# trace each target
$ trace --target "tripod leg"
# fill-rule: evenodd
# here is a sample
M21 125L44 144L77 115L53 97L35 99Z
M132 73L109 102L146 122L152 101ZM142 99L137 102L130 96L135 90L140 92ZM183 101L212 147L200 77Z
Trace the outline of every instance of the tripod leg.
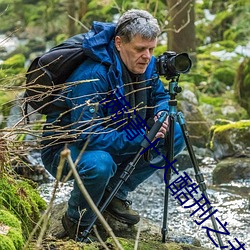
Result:
M162 231L161 229L162 235L162 242L165 243L166 241L166 236L168 232L167 224L168 216L168 205L169 189L167 188L165 189L164 204L164 209L163 222ZM166 186L167 186L171 178L171 169L170 167L167 171L167 181Z
M186 143L187 149L189 153L190 158L194 168L196 180L199 186L200 191L201 191L207 200L208 200L208 196L206 190L206 184L205 184L203 175L201 172L191 144L188 131L186 127L186 126L183 114L180 112L178 112L177 115L178 120L181 127L182 132ZM209 212L211 215L211 219L213 226L216 231L218 231L218 227L215 219L213 213L213 209L210 209ZM221 240L220 234L216 233L216 234L220 247L224 246L223 245L222 238ZM207 204L208 209L209 208L209 204Z
M173 162L174 154L174 125L175 119L173 115L171 113L168 118L169 120L169 130L168 135L166 139L167 153L166 157L168 161L169 162ZM168 206L169 189L167 188L165 188L164 207L163 221L162 232L162 242L165 243L166 241L166 235L168 231L167 226ZM165 186L168 186L169 183L171 178L171 168L168 168L166 175L166 181L167 179Z
M141 148L137 154L136 155L132 162L129 163L124 170L120 177L120 180L100 209L99 209L101 213L105 210L116 194L122 185L130 176L134 170L136 165L141 157L143 155L140 153L144 152L144 150L148 148L150 144L150 142L152 142L167 116L167 112L163 112L159 118L155 123L152 128L149 132L146 137L142 142L141 144ZM82 233L83 241L85 240L91 231L97 219L96 215L86 230Z

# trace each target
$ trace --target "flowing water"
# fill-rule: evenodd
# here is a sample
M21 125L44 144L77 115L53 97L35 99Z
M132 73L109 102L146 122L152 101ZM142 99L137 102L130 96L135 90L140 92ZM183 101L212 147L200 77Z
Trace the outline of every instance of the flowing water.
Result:
M215 163L212 158L204 158L200 168L203 174L207 188L207 193L214 210L218 210L214 215L215 219L217 217L223 224L227 222L226 228L229 235L220 234L224 245L229 247L225 249L233 249L228 242L229 240L234 245L236 250L239 246L235 238L241 243L245 243L244 249L250 249L250 202L249 198L250 190L250 180L231 182L230 184L216 185L212 185L212 171L215 166ZM189 215L197 209L197 205L190 208L185 208L179 204L170 193L168 207L168 218L167 223L169 231L168 237L183 241L186 239L195 238L199 240L202 246L214 249L220 249L212 243L203 226L213 229L211 218L209 218L200 225L195 224L195 220L200 221L198 217L201 213L201 210L192 216ZM137 188L136 192L131 193L129 197L133 202L132 207L139 211L140 215L148 219L158 226L161 231L164 209L165 184L161 173L158 172ZM59 188L55 202L58 203L68 199L72 188L72 181ZM53 182L40 185L40 192L44 199L49 201L53 187ZM194 171L192 167L187 169L179 171L179 175L173 175L171 181L175 180L184 170L195 183ZM211 236L218 245L216 236L211 232ZM221 233L226 231L217 223ZM195 197L198 200L201 196L200 191Z

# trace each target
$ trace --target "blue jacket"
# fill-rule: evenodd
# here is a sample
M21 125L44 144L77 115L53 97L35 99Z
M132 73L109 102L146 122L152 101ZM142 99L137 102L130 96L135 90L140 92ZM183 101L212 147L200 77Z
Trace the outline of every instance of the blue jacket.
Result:
M126 131L118 128L118 124L111 119L112 112L102 104L100 104L101 100L107 98L110 91L115 89L113 98L124 95L121 64L117 56L114 52L114 37L115 25L110 23L94 22L92 28L85 36L83 43L83 47L88 57L72 74L67 81L69 86L62 92L64 101L57 101L53 110L47 117L47 123L63 129L56 129L57 132L48 131L43 134L53 136L63 133L62 139L68 137L73 143L77 143L79 147L82 147L89 138L87 150L103 150L115 155L123 155L137 152L144 137L141 134L132 140L128 140ZM148 88L147 92L148 100L147 106L154 107L152 116L163 110L168 111L168 105L169 95L165 91L162 82L160 81L155 69L155 58L153 57L145 73ZM64 112L61 111L65 105L68 111ZM92 81L80 82L84 80L90 80Z

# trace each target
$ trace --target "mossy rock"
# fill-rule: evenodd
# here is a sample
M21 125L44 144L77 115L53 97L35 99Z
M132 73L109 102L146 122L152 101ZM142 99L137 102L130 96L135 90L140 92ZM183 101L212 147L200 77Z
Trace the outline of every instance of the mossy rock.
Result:
M41 198L37 191L28 181L24 180L17 180L9 176L2 174L0 180L0 207L3 207L9 211L14 215L21 221L21 224L24 238L26 239L31 231L32 231L35 225L39 219L41 215L41 211L45 210L46 206L46 202Z
M228 183L234 180L249 179L250 177L250 158L243 157L241 158L232 158L230 157L223 160L218 163L213 171L213 183L215 184Z
M137 250L212 250L205 247L199 247L182 243L178 243L172 242L162 243L159 239L159 241L148 239L150 240L144 239L139 239L138 246ZM57 240L48 238L43 241L42 247L45 246L41 249L52 249L69 250L78 250L82 249L87 250L100 250L104 249L100 242L94 242L90 244L75 242L72 240L64 241L66 240ZM135 240L133 239L127 239L119 237L118 236L118 240L124 250L134 250ZM115 246L113 239L109 238L105 243L109 250L115 250L119 249ZM40 249L42 248L35 247L35 243L30 245L31 249Z
M24 240L22 235L22 231L21 224L17 217L12 214L8 211L4 209L0 209L0 249L9 250L17 250L21 249L24 243Z
M231 122L225 125L215 125L211 128L210 132L211 138L209 147L214 153L214 157L217 159L222 159L227 157L234 156L242 155L249 156L248 150L250 146L250 120L243 120L236 122Z
M190 245L182 243L169 242L163 243L159 240L145 239L141 240L139 240L138 245L138 250L153 250L151 249L158 250L208 250L208 248L193 246L195 245ZM124 250L132 250L134 249L135 241L134 239L130 239L118 238L118 239ZM107 243L114 245L113 240L114 239L109 238L107 241Z
M239 105L235 99L233 95L230 91L226 91L225 93L219 96L212 96L202 93L199 94L199 102L200 106L199 106L206 117L209 120L213 123L218 119L225 119L225 118L232 121L237 121L245 119L248 119L249 117L246 110Z
M142 217L139 224L133 226L129 226L118 221L105 213L105 218L114 233L118 239L124 250L134 250L135 240L140 227L140 234L138 242L138 249L141 250L188 250L208 250L208 248L202 247L198 239L189 236L185 237L185 235L178 237L167 236L167 243L162 243L161 229L157 226L153 224L148 220ZM61 221L61 219L67 208L67 202L62 202L64 203L54 205L51 214L51 220L47 232L46 237L41 244L49 248L50 245L54 247L54 249L66 250L70 249L74 250L79 249L93 250L104 249L100 242L96 242L89 244L81 243L70 240L67 237L63 239L58 239L56 235L61 235L64 231ZM97 229L102 238L108 246L110 250L116 250L113 239L109 237L103 227L99 225Z

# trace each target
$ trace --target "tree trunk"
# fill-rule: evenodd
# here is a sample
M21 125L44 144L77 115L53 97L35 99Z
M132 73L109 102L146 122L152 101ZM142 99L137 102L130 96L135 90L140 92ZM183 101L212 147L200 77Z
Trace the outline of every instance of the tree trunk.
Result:
M73 19L77 19L76 14L76 5L75 0L69 0L67 4L68 14L70 16L68 20L69 20L68 23L68 32L69 36L72 36L76 34L76 21Z
M79 7L78 16L79 20L81 20L83 16L87 13L87 8L88 10L87 5L88 5L87 0L80 0L79 3Z
M196 59L196 49L195 26L195 9L194 11L195 0L182 0L178 1L174 0L167 0L167 3L169 11L168 37L168 50L171 50L177 53L185 52L189 53L189 54L193 61L197 60Z

